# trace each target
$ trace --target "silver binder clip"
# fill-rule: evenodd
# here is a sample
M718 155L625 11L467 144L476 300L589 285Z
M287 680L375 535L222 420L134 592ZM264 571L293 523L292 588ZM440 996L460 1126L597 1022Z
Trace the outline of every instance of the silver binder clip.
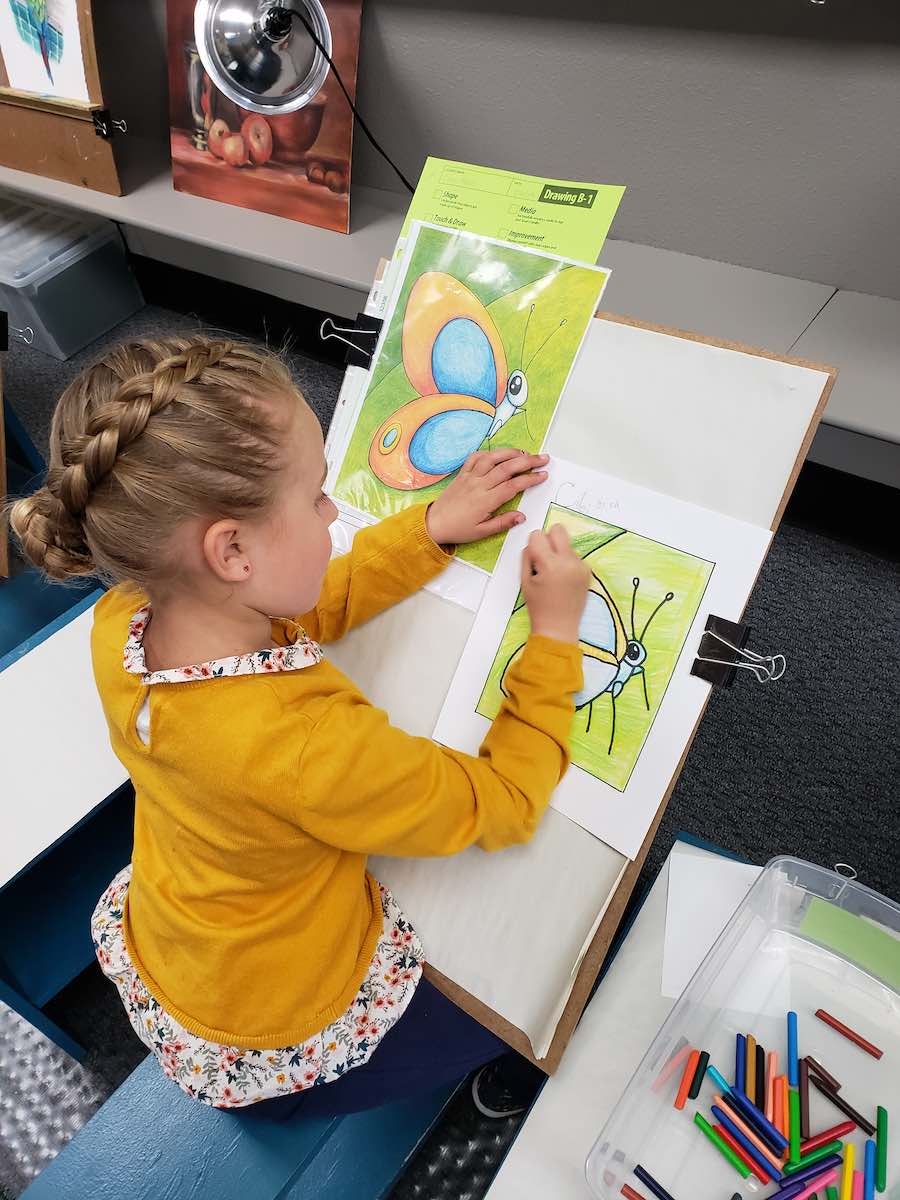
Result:
M701 641L701 649L706 638L712 638L732 651L732 657L715 657L698 653L695 661L717 664L731 668L750 670L759 682L763 683L776 681L782 677L786 668L786 660L784 655L779 653L772 655L760 655L744 647L739 647L715 630L706 630Z
M10 326L9 332L27 345L32 345L34 341L34 331L32 327L28 326L21 328Z
M360 366L366 368L370 366L383 322L379 318L360 313L354 325L349 327L337 325L331 316L324 319L320 327L320 339L324 342L331 340L339 341L346 347L345 358L346 365Z

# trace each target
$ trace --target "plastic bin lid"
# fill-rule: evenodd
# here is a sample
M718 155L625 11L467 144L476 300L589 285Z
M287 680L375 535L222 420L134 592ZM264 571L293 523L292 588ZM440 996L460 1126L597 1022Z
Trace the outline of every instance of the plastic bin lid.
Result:
M18 288L39 282L41 278L62 271L72 260L85 256L98 241L103 241L111 235L114 226L101 219L90 219L30 203L9 195L0 195L0 282Z

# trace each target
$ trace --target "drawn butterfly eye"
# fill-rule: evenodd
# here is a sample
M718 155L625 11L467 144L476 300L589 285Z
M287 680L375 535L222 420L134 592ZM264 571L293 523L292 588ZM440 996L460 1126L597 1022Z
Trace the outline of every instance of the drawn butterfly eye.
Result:
M624 658L627 663L632 666L637 666L644 662L647 656L647 652L641 643L635 640L629 640L626 646Z
M527 399L528 387L526 377L522 371L517 370L510 373L506 391L506 395L513 407L518 408L523 406Z
M388 428L384 433L379 443L379 448L382 453L388 453L398 440L401 432L399 424L395 423Z

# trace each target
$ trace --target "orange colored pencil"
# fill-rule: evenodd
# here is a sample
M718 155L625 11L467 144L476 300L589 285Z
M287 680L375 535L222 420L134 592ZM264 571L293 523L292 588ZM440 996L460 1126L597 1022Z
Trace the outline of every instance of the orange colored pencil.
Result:
M782 1092L781 1085L781 1076L775 1076L772 1082L772 1113L769 1118L778 1130L783 1134Z
M722 1108L737 1127L762 1155L769 1162L780 1172L785 1161L784 1157L779 1159L770 1148L757 1135L730 1104L728 1099L716 1094L712 1102Z
M673 1107L680 1110L684 1108L699 1060L701 1051L695 1048L689 1055L676 1096Z
M748 1034L746 1038L746 1064L744 1093L752 1103L757 1103L756 1096L756 1040L752 1034Z
M766 1088L765 1105L765 1115L770 1122L774 1123L774 1083L777 1064L777 1051L770 1051L767 1056Z
M787 1075L781 1076L782 1100L782 1118L783 1126L781 1132L788 1139L790 1135L790 1110L788 1096L788 1082Z

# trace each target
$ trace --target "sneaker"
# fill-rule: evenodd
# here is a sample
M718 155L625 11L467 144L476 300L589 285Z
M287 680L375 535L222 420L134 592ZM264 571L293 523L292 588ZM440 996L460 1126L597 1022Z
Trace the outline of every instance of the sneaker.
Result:
M471 1087L473 1100L476 1107L483 1116L494 1119L503 1119L523 1113L531 1102L514 1095L504 1080L503 1059L489 1063L480 1069L473 1078Z

